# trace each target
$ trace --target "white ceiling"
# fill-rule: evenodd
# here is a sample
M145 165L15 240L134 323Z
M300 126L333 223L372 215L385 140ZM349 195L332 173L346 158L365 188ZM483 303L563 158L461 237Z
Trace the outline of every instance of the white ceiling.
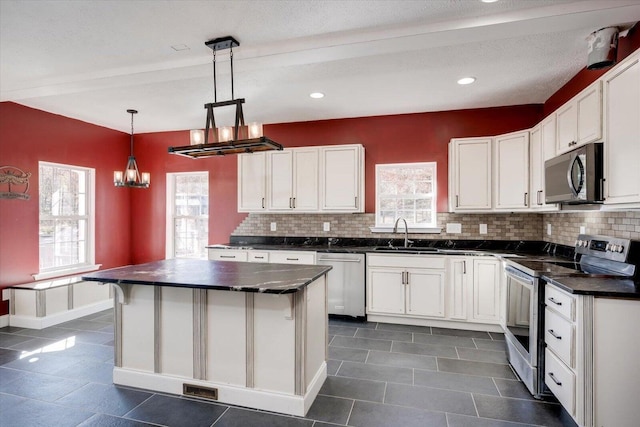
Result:
M128 132L131 124L126 108L136 108L135 133L203 128L205 123L204 103L213 101L212 51L203 44L209 39L230 35L241 42L234 51L235 97L246 98L245 119L273 123L537 103L542 103L587 64L587 35L603 27L640 21L640 0L502 0L488 4L478 0L268 1L58 0L50 1L0 0L0 99ZM230 98L228 51L218 55L218 101ZM218 124L231 124L232 108L215 113ZM471 86L458 86L455 80L469 74L479 79ZM327 94L322 100L312 100L308 94L317 90ZM176 45L187 45L189 50L174 51Z

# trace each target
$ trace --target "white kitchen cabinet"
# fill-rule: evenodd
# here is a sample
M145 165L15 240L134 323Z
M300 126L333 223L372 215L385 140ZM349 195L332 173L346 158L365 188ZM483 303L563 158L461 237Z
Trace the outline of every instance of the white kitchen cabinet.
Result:
M502 267L500 261L492 257L482 257L473 260L473 304L469 321L473 322L492 323L499 323L501 314L500 297L502 282Z
M449 165L450 171L450 192L449 196L450 210L455 212L476 211L486 211L492 209L492 138L462 138L451 140Z
M589 86L557 110L556 114L557 120L557 126L556 153L559 154L572 150L584 144L601 140L602 136L602 92L600 79Z
M445 261L443 257L390 255L368 255L367 260L367 313L393 314L424 317L441 318L445 316Z
M545 186L544 165L545 161L555 156L556 144L556 117L553 113L530 131L529 145L530 159L529 167L530 177L530 181L529 208L536 210L552 210L557 209L557 204L551 204L547 205L545 202Z
M272 151L267 154L268 176L268 193L267 209L271 211L286 210L310 212L317 211L319 192L318 188L319 172L318 148L299 148L280 151Z
M321 163L321 210L329 212L364 212L364 147L360 145L338 145L320 147Z
M269 251L269 263L294 264L316 264L316 253L311 251L296 251L276 250L274 251Z
M529 131L521 131L495 137L494 142L494 208L499 210L526 209L529 205Z
M227 261L244 262L248 261L248 253L246 250L224 249L208 249L208 260Z
M604 169L605 181L605 204L611 204L640 203L640 147L640 53L636 53L603 77L604 93L605 135L604 139L605 161Z
M446 317L450 319L465 320L468 318L468 310L469 290L472 289L473 271L473 259L470 257L457 257L451 256L447 258L446 299Z
M238 156L238 212L250 212L265 211L266 207L266 153L260 152L261 153L242 154Z

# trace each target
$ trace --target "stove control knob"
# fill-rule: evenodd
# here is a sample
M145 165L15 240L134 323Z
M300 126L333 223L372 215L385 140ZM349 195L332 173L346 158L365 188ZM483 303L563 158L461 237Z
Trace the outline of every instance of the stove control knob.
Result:
M617 245L617 251L615 252L622 253L624 250L624 246L622 245Z
M605 248L605 252L606 251L608 252L612 250L612 245L611 243L607 243Z

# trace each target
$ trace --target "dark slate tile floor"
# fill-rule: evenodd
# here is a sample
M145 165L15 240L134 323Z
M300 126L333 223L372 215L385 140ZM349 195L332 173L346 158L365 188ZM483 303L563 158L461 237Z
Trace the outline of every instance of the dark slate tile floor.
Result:
M329 322L329 345L328 377L311 409L305 418L288 416L113 385L111 381L113 358L113 311L108 310L38 331L12 327L0 328L0 423L3 427L48 426L128 426L303 427L351 426L356 427L494 427L569 426L573 423L557 403L534 400L506 363L503 334L365 322L331 318Z

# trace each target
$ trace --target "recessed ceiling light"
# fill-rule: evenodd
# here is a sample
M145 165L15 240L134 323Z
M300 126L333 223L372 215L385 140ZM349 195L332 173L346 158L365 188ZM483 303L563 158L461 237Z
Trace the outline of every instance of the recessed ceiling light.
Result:
M176 51L179 51L190 50L190 47L185 44L179 44L175 45L172 45L171 48Z
M499 1L497 0L481 0L482 2L487 3L493 3Z
M473 77L465 77L458 80L457 83L461 85L467 85L475 82L477 78Z
M324 93L318 92L314 92L309 95L311 98L318 99L323 98L325 96Z

